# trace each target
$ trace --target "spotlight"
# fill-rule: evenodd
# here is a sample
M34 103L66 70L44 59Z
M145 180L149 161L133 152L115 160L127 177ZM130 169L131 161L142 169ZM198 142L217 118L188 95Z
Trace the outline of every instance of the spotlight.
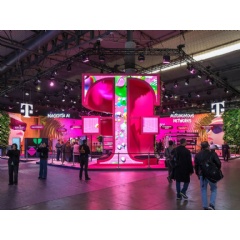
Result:
M212 85L214 84L214 80L212 79L210 79L209 84Z
M72 71L71 70L71 64L68 64L67 69L68 72Z
M64 99L63 97L62 102L65 102L65 98Z
M189 85L189 81L188 77L185 81L185 84L186 86Z
M188 63L187 66L187 68L191 74L195 74L196 72L196 71L193 65L192 65Z
M174 88L177 88L178 87L178 83L179 82L175 81L174 86Z
M225 93L229 93L229 91L226 87L224 90Z
M105 57L103 53L102 52L99 56L99 60L100 62L104 62L105 61Z
M161 88L163 92L164 91L166 90L165 84L163 83Z
M198 92L196 95L199 99L200 95Z
M50 81L50 86L53 87L54 85L54 81Z
M170 56L168 55L164 55L163 58L163 64L169 64L170 62Z
M210 81L210 77L208 75L205 80L205 82L209 82Z
M29 91L26 91L25 94L27 96L29 96Z
M6 93L6 94L3 96L7 98L8 97L10 96Z
M144 62L145 61L145 57L143 53L140 53L138 56L138 61L140 62Z
M40 82L42 81L38 78L34 80L34 85L37 86L38 86L38 84L42 83Z
M197 74L198 78L202 78L202 72L200 71L198 71L198 76Z
M64 88L64 89L68 89L68 86L66 82L65 81Z
M83 53L82 56L82 62L87 63L85 62L89 62L89 58L86 53Z

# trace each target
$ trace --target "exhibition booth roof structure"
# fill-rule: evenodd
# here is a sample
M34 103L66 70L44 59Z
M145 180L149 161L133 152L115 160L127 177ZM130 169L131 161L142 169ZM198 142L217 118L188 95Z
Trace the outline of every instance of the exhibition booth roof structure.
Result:
M168 116L174 112L183 113L209 113L211 109L211 103L225 101L225 109L239 108L240 92L240 31L219 31L139 30L80 30L32 31L28 30L24 31L17 30L9 31L0 31L0 110L15 113L20 113L21 103L33 104L31 116L45 116L57 114L71 114L71 118L77 119L83 116L101 116L105 117L112 116L112 113L88 109L82 104L82 76L86 73L95 75L99 74L134 75L147 75L156 74L160 76L160 104L154 106L156 116Z

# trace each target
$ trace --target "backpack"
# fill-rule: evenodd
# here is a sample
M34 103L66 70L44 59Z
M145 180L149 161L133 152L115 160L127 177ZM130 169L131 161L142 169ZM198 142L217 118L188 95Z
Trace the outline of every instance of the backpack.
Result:
M221 170L220 170L212 160L212 154L209 159L203 160L201 162L201 166L202 174L203 178L207 178L210 182L215 183L222 179L224 177Z

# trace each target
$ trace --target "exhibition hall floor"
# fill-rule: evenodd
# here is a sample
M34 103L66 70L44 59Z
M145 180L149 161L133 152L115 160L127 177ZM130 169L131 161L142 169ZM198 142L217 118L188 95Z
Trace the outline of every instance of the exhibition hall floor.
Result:
M191 178L191 182L187 194L189 197L188 201L180 200L176 200L175 183L169 184L166 178L167 174L167 170L159 170L119 171L97 171L89 170L89 175L92 179L88 181L82 180L81 182L78 177L80 173L78 169L56 167L48 165L48 176L46 180L38 180L39 165L34 162L20 162L19 181L18 185L8 185L8 168L6 159L0 159L0 210L88 210L202 210L199 181L194 173ZM240 178L240 159L236 158L227 162L222 162L222 167L224 178L218 185L218 193L216 205L216 210L240 210L240 190L239 186Z

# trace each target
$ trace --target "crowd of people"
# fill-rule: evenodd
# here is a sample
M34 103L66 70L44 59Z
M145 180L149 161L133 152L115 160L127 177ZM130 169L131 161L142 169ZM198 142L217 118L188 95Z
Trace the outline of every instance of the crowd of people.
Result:
M201 144L201 151L196 154L193 162L191 152L186 147L187 143L187 139L181 138L179 147L178 145L177 147L171 139L168 143L168 147L164 151L166 166L168 169L168 174L167 179L171 184L173 180L176 181L176 200L188 199L187 192L190 183L191 175L195 172L199 180L201 192L202 204L204 210L215 210L215 205L217 193L217 182L212 182L205 177L203 173L203 167L202 163L207 159L211 159L218 169L221 169L221 162L215 151L217 147L211 142L203 141ZM67 161L71 161L71 156L77 157L77 161L80 165L79 179L82 180L83 170L84 169L85 180L90 180L88 173L88 158L90 153L90 149L85 139L80 146L76 141L72 146L68 140L64 145L59 139L56 145L57 153L57 161ZM12 144L11 149L7 152L7 156L9 156L8 162L9 176L9 185L18 184L18 174L20 154L20 150L18 150L16 144ZM47 144L44 142L39 145L37 149L40 158L39 179L47 179L47 163L49 150ZM225 141L222 148L224 154L223 155L224 161L228 161L229 157L229 146ZM207 188L209 184L211 190L209 205L208 203Z

